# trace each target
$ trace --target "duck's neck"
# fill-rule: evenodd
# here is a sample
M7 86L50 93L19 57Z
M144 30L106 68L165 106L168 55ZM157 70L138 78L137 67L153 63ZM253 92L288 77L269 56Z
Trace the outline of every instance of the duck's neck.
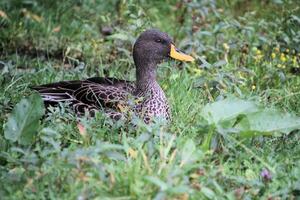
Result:
M137 91L141 91L141 92L146 90L153 85L155 85L157 84L156 79L156 66L157 64L153 62L136 62L136 87Z

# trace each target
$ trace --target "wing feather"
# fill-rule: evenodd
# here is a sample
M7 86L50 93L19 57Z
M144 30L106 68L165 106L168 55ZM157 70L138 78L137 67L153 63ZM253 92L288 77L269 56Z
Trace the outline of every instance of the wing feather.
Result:
M65 102L70 103L74 110L78 113L84 113L86 109L89 111L103 108L116 109L118 104L126 102L129 94L133 93L135 87L133 83L128 81L115 79L116 78L95 77L80 81L65 81L37 86L30 87L40 93L46 105L54 105L60 102Z

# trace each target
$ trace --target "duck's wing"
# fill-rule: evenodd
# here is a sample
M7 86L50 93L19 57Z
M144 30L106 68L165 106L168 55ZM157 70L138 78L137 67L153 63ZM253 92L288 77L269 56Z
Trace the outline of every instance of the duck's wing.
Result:
M135 87L133 83L128 81L113 78L99 77L95 77L80 81L65 81L54 83L31 87L33 89L39 92L43 99L46 106L50 105L54 105L60 102L65 102L70 104L76 112L80 114L86 111L98 110L102 108L104 109L117 109L119 105L124 104L127 100L129 95L133 93Z

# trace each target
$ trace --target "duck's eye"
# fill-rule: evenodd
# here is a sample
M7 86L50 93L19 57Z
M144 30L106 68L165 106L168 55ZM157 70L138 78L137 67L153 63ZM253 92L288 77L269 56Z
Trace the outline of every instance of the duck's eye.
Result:
M158 43L162 43L162 41L163 40L159 39L154 40Z

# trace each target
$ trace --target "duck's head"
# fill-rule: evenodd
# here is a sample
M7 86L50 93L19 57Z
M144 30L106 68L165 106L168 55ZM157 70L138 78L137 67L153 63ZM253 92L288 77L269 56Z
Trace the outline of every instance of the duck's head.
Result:
M133 57L137 68L142 67L150 66L155 67L164 60L168 58L171 58L182 61L194 61L194 58L179 51L174 45L171 38L166 33L159 31L155 29L150 29L145 31L139 36L134 45L133 52Z

